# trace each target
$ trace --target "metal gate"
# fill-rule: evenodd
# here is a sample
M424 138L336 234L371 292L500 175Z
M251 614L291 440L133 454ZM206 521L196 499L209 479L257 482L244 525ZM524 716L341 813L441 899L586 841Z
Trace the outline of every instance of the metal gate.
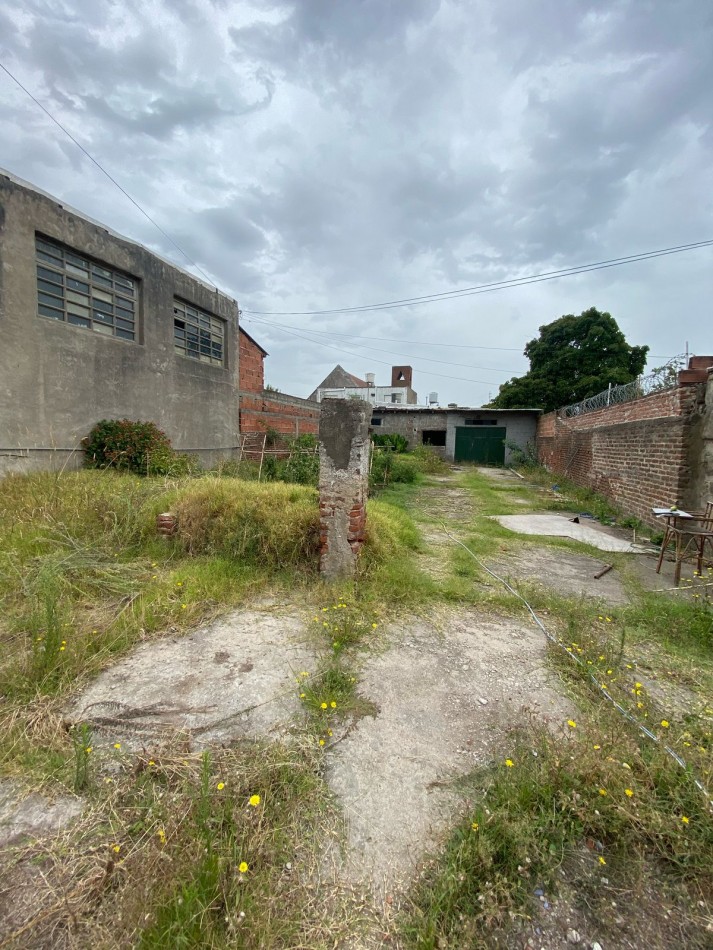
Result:
M455 454L455 462L465 461L488 465L504 465L505 449L506 427L456 427Z

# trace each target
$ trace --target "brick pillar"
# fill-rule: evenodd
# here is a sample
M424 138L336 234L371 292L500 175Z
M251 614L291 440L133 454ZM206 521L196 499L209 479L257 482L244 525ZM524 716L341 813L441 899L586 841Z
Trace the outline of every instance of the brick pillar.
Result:
M356 399L325 399L321 404L319 427L320 453L320 475L319 479L321 548L320 559L320 571L328 578L352 575L355 570L357 557L363 543L366 520L366 501L368 482L370 443L368 432L372 407L364 401Z

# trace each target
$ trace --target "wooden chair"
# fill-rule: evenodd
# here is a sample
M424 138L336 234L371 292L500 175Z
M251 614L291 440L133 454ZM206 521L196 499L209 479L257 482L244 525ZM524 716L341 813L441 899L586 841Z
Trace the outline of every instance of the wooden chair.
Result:
M680 582L682 564L684 560L695 558L698 575L702 573L706 543L710 546L713 557L713 501L709 501L703 511L679 513L672 512L664 516L666 520L666 527L657 565L656 573L660 572L665 551L673 543L675 547L675 565L674 582L677 587Z

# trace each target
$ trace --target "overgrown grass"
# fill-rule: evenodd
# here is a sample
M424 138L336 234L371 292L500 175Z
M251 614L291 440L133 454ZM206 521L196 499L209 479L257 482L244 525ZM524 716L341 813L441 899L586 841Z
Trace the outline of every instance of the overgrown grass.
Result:
M562 728L569 734L557 736L537 725L513 733L496 764L470 774L460 788L471 804L440 855L428 864L417 885L402 929L411 946L425 948L487 945L492 928L508 924L511 914L533 912L533 889L556 886L559 866L575 851L586 854L593 874L598 871L620 881L628 879L636 862L654 858L692 888L692 895L710 898L713 878L710 855L713 844L713 822L704 797L659 746L642 744L610 711L602 709L596 724L586 725L572 720Z
M15 856L18 873L41 858L44 883L36 883L31 920L18 946L50 940L55 946L70 934L73 945L159 947L332 947L334 936L313 904L313 888L324 839L339 839L340 823L323 780L319 776L320 747L311 739L303 744L251 743L194 755L177 746L130 756L117 752L110 772L105 761L97 760L91 768L92 804L68 838L22 849ZM72 896L57 902L57 892ZM95 751L84 757L94 761Z

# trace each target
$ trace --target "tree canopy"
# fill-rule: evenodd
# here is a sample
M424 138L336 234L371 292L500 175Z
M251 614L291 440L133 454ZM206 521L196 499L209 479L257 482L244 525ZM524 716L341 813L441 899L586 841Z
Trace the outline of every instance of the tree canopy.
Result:
M541 408L545 411L550 411L597 394L609 386L630 382L643 372L649 346L630 346L615 320L609 313L590 308L577 316L569 314L539 328L539 336L526 344L524 352L530 362L530 369L523 377L514 377L500 387L499 392L490 405L497 408Z

